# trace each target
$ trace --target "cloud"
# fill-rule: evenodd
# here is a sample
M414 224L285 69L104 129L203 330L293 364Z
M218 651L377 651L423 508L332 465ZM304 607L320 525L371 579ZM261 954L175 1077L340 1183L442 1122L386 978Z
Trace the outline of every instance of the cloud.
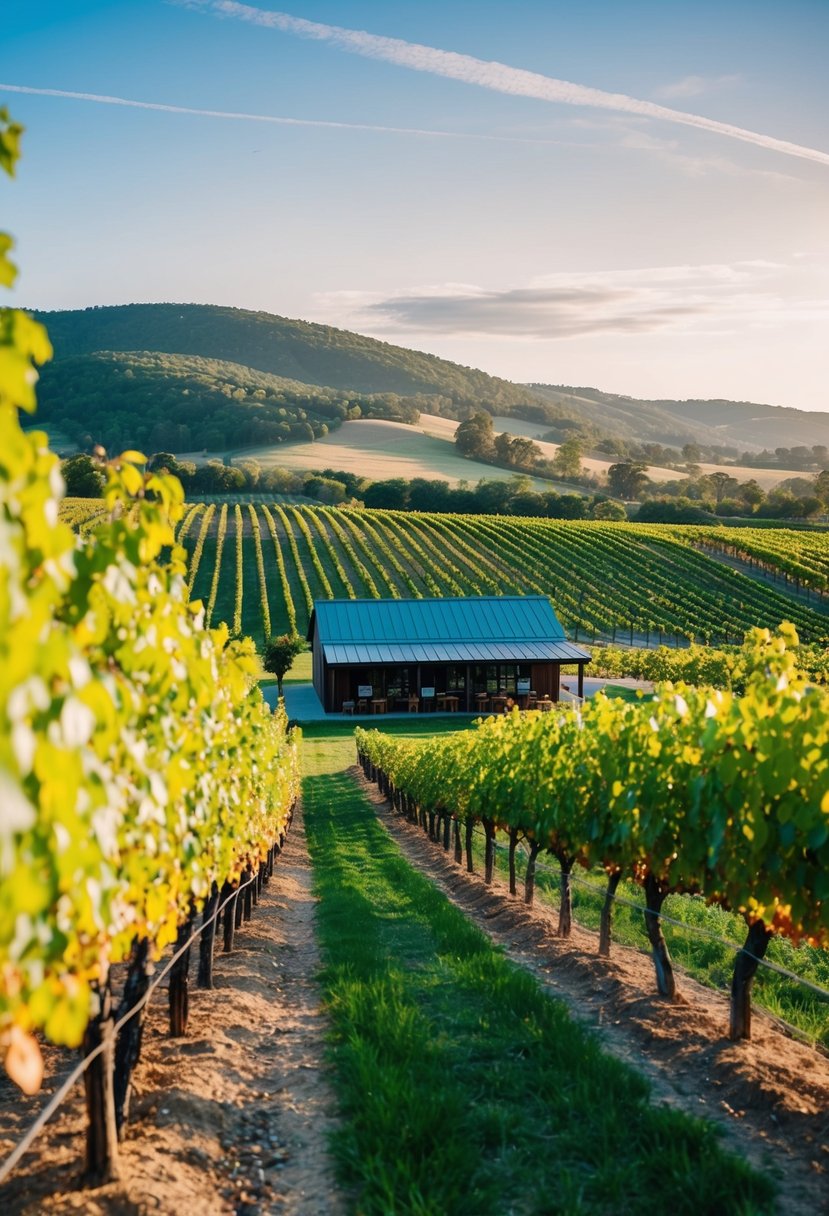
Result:
M345 51L510 95L528 97L551 103L591 107L628 113L688 126L829 166L829 153L778 139L774 137L618 93L611 93L500 63L362 31L308 21L283 12L267 11L233 0L193 0L187 5L312 40L329 42Z
M296 127L308 127L358 131L435 138L540 144L557 144L561 141L538 138L504 135L458 132L447 130L389 126L318 119L309 119L190 107L83 92L0 83L0 91L83 101L108 105L177 114Z
M684 151L679 140L660 138L636 127L624 128L619 141L622 148L648 153L676 169L683 175L690 178L699 178L717 174L733 177L760 177L768 181L787 184L798 181L797 177L777 170L741 165L722 155L692 155Z
M656 96L668 99L693 97L729 88L741 82L742 78L737 74L728 74L715 77L706 77L692 74L672 83L667 84L654 91Z
M446 284L380 298L355 292L329 294L324 299L326 312L337 314L340 322L382 333L438 334L444 337L489 337L528 341L571 339L592 334L646 334L668 329L676 331L706 327L717 333L747 326L762 328L798 319L829 318L829 300L821 298L793 300L781 291L781 281L790 269L784 265L757 260L749 262L644 268L627 271L555 274L522 286L493 290L466 284Z

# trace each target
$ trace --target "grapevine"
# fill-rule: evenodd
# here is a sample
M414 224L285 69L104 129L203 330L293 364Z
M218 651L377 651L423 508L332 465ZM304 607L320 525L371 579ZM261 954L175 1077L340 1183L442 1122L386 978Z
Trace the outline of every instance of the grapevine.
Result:
M243 521L241 506L237 503L234 508L236 565L236 579L234 613L232 633L235 636L241 636L242 629L243 585L244 581Z
M205 623L209 629L218 591L221 571L221 563L227 526L228 505L224 503L221 508L219 517L214 564L208 601L205 614Z
M209 504L203 514L202 520L194 551L189 563L188 593L192 594L196 577L198 573L209 528L215 512L215 504Z
M273 517L267 506L263 505L262 509L271 537L280 578L280 582L289 628L289 632L293 634L297 632L297 625L296 612L286 572L281 546Z
M263 627L263 636L266 641L271 635L272 631L264 564L259 520L255 507L251 504L247 504L251 523L251 531L254 541L257 568L259 583L261 612Z

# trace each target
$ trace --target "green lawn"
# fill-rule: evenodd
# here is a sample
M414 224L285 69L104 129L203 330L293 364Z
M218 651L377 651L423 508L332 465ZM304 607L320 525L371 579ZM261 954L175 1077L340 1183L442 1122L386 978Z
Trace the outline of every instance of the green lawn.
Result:
M571 1021L564 1007L545 996L531 975L512 965L429 881L410 866L378 821L348 767L355 759L351 726L316 724L305 731L303 800L319 905L318 924L323 956L322 985L332 1025L330 1053L343 1124L333 1143L341 1181L350 1197L350 1211L371 1216L411 1213L420 1216L500 1216L507 1213L626 1214L648 1209L655 1200L678 1215L771 1213L773 1185L719 1148L714 1127L650 1103L647 1083L634 1071L603 1052L591 1034ZM414 735L463 724L436 720L383 724L396 733Z

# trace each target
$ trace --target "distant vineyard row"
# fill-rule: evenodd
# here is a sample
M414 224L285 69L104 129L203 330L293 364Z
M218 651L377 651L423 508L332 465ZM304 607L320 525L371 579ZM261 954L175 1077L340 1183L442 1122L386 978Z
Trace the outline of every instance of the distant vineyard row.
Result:
M314 507L280 503L245 504L238 510L213 504L191 504L179 528L178 538L188 551L192 594L203 601L213 624L220 620L261 642L269 632L306 631L313 601L322 598L380 598L537 593L549 594L569 636L585 641L600 639L649 644L684 644L690 639L709 644L734 644L754 625L773 627L786 618L795 624L804 642L829 641L829 618L824 591L829 581L829 535L780 532L722 533L714 529L440 515ZM64 508L71 523L82 530L93 526L102 504L75 501ZM753 563L765 577L755 579L719 557ZM785 581L812 589L810 603L786 592Z

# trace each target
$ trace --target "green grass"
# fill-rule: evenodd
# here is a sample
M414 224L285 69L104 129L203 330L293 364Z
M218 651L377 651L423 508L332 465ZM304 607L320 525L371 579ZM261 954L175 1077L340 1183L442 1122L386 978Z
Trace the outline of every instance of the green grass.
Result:
M516 967L429 882L406 862L345 767L355 759L351 727L319 724L305 731L304 805L319 904L318 923L324 962L322 983L333 1028L330 1051L342 1122L333 1142L341 1180L350 1195L350 1211L366 1215L471 1216L542 1213L622 1215L648 1209L654 1199L677 1215L770 1213L773 1185L721 1150L711 1125L650 1104L647 1083L631 1068L604 1054L588 1031L573 1023L562 1005L547 998L530 975ZM399 722L395 733L422 734L443 724Z
M629 702L635 702L639 699L638 690L630 687L610 683L604 687L604 691L608 697L619 699Z

